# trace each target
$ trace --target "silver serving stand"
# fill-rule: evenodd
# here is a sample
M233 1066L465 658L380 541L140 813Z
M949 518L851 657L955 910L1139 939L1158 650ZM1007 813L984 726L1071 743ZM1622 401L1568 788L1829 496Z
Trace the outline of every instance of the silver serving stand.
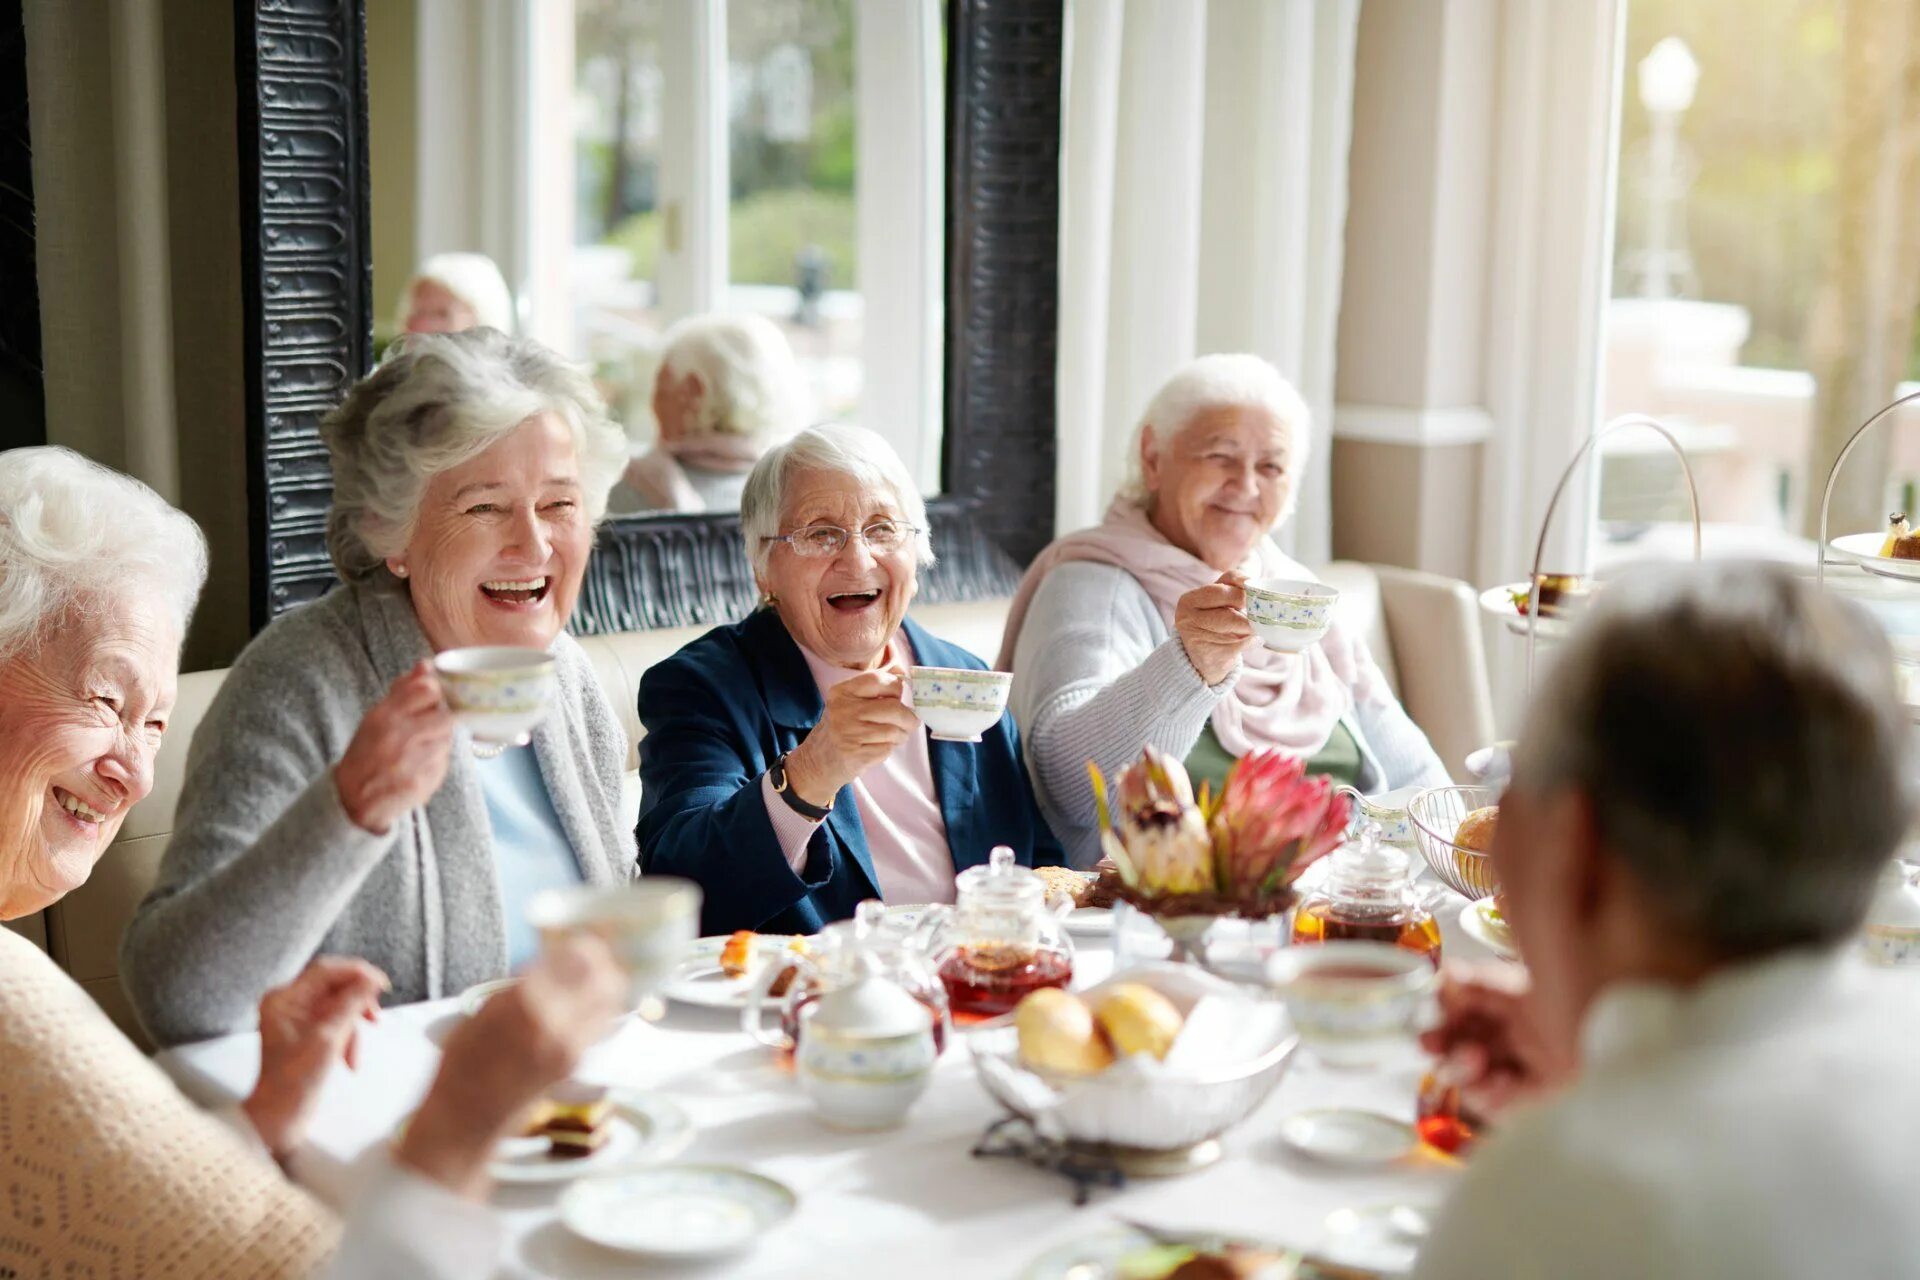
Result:
M1840 471L1854 449L1869 430L1895 410L1914 402L1920 402L1920 390L1896 399L1872 414L1852 433L1832 464L1825 486L1820 510L1819 543L1816 549L1816 583L1824 586L1829 542L1830 504Z
M1559 504L1572 478L1602 440L1620 430L1639 425L1651 429L1670 446L1679 463L1686 485L1692 523L1694 559L1696 563L1702 559L1702 533L1697 486L1685 451L1672 431L1652 416L1641 413L1627 413L1615 417L1590 436L1576 452L1563 471L1546 508L1537 540L1530 579L1527 617L1526 690L1532 692L1539 609L1539 589L1547 538Z

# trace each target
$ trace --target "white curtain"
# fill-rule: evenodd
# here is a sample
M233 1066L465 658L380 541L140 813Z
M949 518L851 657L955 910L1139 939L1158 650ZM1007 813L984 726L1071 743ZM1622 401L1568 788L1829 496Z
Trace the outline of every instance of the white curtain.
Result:
M1133 430L1148 399L1168 375L1197 353L1249 350L1270 360L1299 388L1314 411L1314 447L1295 516L1280 539L1303 560L1325 562L1330 550L1328 459L1358 0L1069 0L1062 175L1057 528L1063 532L1096 522L1126 473Z

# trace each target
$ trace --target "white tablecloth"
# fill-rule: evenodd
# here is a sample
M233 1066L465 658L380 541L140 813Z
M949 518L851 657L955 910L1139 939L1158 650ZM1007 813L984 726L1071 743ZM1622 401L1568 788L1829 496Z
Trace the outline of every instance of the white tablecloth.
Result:
M573 1236L556 1218L557 1188L497 1188L494 1198L512 1237L506 1275L585 1278L642 1275L910 1277L1020 1275L1034 1257L1053 1246L1114 1227L1116 1214L1175 1229L1226 1229L1311 1247L1332 1210L1394 1202L1436 1202L1458 1175L1458 1166L1422 1151L1386 1171L1346 1172L1296 1157L1275 1136L1284 1117L1309 1108L1352 1104L1410 1120L1423 1061L1413 1052L1386 1069L1362 1074L1336 1072L1299 1053L1264 1107L1225 1138L1225 1157L1210 1169L1168 1180L1137 1179L1076 1209L1067 1180L1009 1159L975 1159L968 1151L998 1112L975 1079L964 1044L950 1044L929 1091L900 1131L853 1135L820 1124L789 1072L739 1030L738 1014L676 1005L658 1025L631 1020L589 1056L577 1075L586 1080L661 1092L684 1109L698 1129L682 1160L740 1164L785 1182L799 1194L798 1212L747 1254L700 1268L654 1264L602 1250ZM460 1015L456 1001L445 1000L388 1010L363 1033L358 1072L337 1069L323 1095L297 1175L337 1201L352 1191L355 1162L370 1157L421 1098L437 1064L437 1041ZM209 1104L226 1104L247 1094L257 1073L258 1037L247 1033L165 1052L158 1061L189 1094ZM1449 956L1486 955L1457 929L1458 898L1440 912ZM1108 949L1081 945L1075 985L1097 981L1111 970Z

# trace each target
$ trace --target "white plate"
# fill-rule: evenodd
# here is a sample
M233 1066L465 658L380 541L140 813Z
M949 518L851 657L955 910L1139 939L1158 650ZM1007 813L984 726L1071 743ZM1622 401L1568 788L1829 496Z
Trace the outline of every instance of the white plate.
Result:
M1360 1109L1332 1108L1302 1111L1286 1118L1280 1129L1280 1138L1297 1152L1326 1163L1354 1168L1374 1168L1397 1160L1418 1146L1418 1136L1410 1125L1385 1115Z
M1510 930L1503 922L1496 923L1487 913L1493 908L1493 898L1486 898L1467 903L1462 909L1459 918L1460 925L1467 935L1503 959L1516 961L1520 958L1514 947Z
M754 992L766 966L788 953L791 935L758 935L748 973L741 977L729 977L720 969L719 958L728 936L715 935L699 939L661 987L659 994L682 1003L714 1008L743 1009Z
M1063 919L1064 928L1071 934L1082 936L1110 936L1113 930L1113 914L1111 908L1097 907L1080 907L1072 910Z
M1869 571L1885 577L1920 581L1920 561L1895 559L1878 555L1886 536L1883 532L1844 535L1831 540L1828 546L1843 558L1859 564Z
M742 1251L794 1212L798 1197L783 1184L741 1168L715 1165L679 1165L582 1181L563 1194L559 1202L560 1220L580 1237L606 1248L648 1257L676 1259L715 1257Z
M1063 1243L1046 1251L1021 1274L1024 1280L1097 1280L1135 1273L1124 1268L1151 1265L1158 1252L1168 1256L1167 1267L1178 1265L1170 1260L1182 1256L1179 1246L1157 1245L1152 1236L1131 1227L1114 1227ZM1256 1274L1264 1280L1282 1280L1287 1276L1311 1274L1294 1270L1293 1255L1279 1246L1252 1240L1238 1234L1231 1237L1202 1232L1205 1242L1219 1245L1231 1240L1254 1245L1282 1256L1280 1261Z
M1479 600L1481 609L1504 621L1509 631L1524 638L1528 632L1527 618L1518 612L1512 601L1510 592L1527 590L1525 581L1490 588L1480 593ZM1563 638L1569 631L1569 624L1565 619L1542 615L1535 630L1537 638L1547 640Z
M1325 1219L1325 1236L1315 1252L1329 1262L1386 1277L1402 1276L1411 1271L1418 1249L1427 1237L1433 1214L1432 1206L1398 1203L1337 1210Z
M512 1138L502 1143L488 1169L497 1183L522 1185L564 1182L625 1167L669 1160L681 1153L692 1140L694 1129L689 1117L678 1106L656 1095L618 1091L611 1095L614 1105L609 1121L609 1140L596 1152L583 1157L558 1157L551 1155L547 1138Z

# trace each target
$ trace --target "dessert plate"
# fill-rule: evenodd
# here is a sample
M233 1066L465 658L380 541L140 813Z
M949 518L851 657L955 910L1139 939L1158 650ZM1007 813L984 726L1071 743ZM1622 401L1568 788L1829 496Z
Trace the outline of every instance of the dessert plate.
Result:
M464 1017L473 1017L492 996L517 984L521 979L513 976L479 983L468 988L459 995L460 1011Z
M1459 919L1463 932L1502 959L1516 962L1520 959L1514 946L1510 929L1498 915L1493 899L1489 897L1470 902L1462 908Z
M1885 577L1913 580L1920 580L1920 561L1896 559L1879 555L1879 549L1885 538L1885 533L1862 533L1836 537L1829 542L1829 547L1844 559L1859 564L1867 570Z
M745 1008L765 974L765 967L788 953L791 935L758 935L753 957L745 976L732 977L723 972L719 964L721 952L728 940L727 936L716 935L698 939L661 988L659 993L683 1004L736 1010Z
M1358 1109L1334 1108L1303 1111L1287 1117L1280 1127L1280 1137L1291 1149L1321 1162L1351 1168L1376 1168L1401 1158L1418 1146L1418 1137L1411 1125L1382 1114Z
M1512 592L1527 590L1527 582L1517 582L1490 588L1480 593L1479 602L1482 610L1502 620L1510 632L1524 638L1528 630L1528 618L1519 612L1512 601ZM1563 618L1541 615L1535 633L1539 639L1560 639L1569 633L1569 624Z
M560 1197L560 1219L574 1233L605 1248L652 1258L687 1259L718 1257L742 1251L794 1212L798 1197L785 1185L745 1169L718 1165L677 1165L580 1181Z
M694 1136L694 1125L683 1110L661 1096L615 1089L608 1096L613 1105L607 1121L608 1141L596 1151L583 1157L552 1156L550 1143L546 1137L511 1137L500 1142L489 1165L489 1175L500 1184L532 1185L568 1182L588 1174L669 1160L683 1152ZM412 1118L411 1113L396 1126L392 1141L398 1144Z

